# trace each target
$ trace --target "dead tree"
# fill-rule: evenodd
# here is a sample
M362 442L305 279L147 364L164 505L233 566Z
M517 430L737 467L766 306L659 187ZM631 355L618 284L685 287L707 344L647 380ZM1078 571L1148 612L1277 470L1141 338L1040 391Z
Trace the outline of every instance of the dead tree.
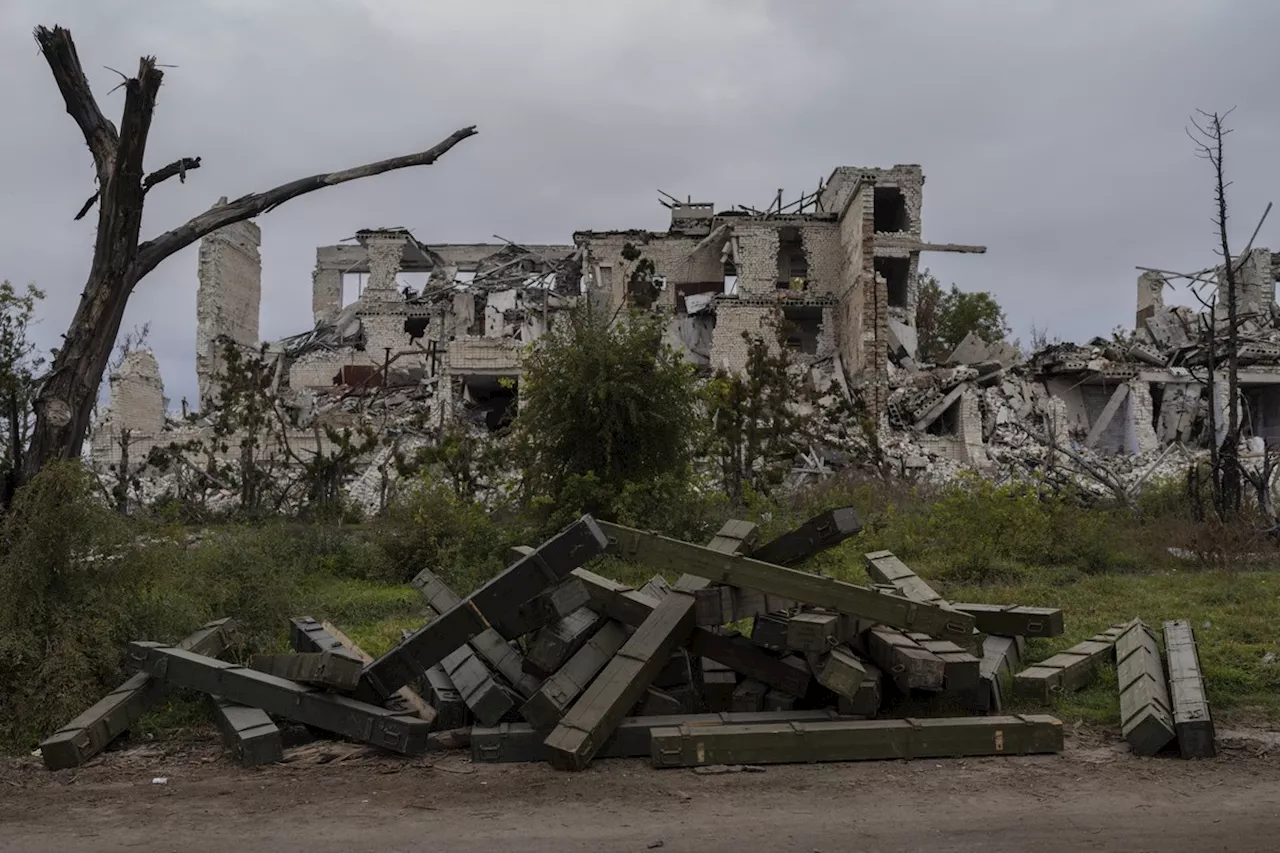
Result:
M148 175L143 168L144 155L156 100L163 76L154 56L141 57L136 77L124 79L125 101L119 129L104 116L91 91L68 29L39 27L33 33L71 115L82 132L94 160L98 188L76 218L83 216L97 202L99 215L94 253L88 280L62 345L37 391L34 404L36 420L24 473L29 478L48 461L79 457L99 385L121 324L127 301L137 283L171 255L219 228L255 217L301 195L330 186L399 169L432 164L461 141L477 132L474 126L462 128L427 150L336 172L299 179L263 192L249 194L206 212L148 241L139 240L146 193L174 175L184 182L187 172L200 167L200 157L182 158Z

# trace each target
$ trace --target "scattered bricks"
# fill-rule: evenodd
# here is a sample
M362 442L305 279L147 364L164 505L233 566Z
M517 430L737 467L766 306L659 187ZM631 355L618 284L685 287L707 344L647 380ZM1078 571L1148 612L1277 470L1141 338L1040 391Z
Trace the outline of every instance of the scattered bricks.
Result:
M1062 722L1046 715L996 717L804 722L709 726L685 725L655 728L651 731L651 761L655 767L689 767L719 764L760 764L1035 754L1060 752L1063 747Z
M696 629L690 639L689 646L694 655L702 656L704 663L704 683L706 660L711 659L719 668L726 668L762 682L768 686L798 696L804 695L808 689L811 676L802 660L795 657L779 657L761 648L750 640L735 632L717 631L706 629Z
M364 663L344 650L287 654L257 654L252 656L249 662L250 668L286 679L347 692L354 690L358 684Z
M307 618L292 621L297 633L290 633L296 651L318 651L343 649L366 665L374 660L336 627L326 621L314 625L315 620ZM383 705L399 713L408 713L430 722L437 722L437 711L416 692L407 685L397 690ZM462 712L465 721L466 709L463 705ZM447 679L441 667L440 675ZM446 729L452 726L441 726Z
M418 718L398 715L379 707L194 653L154 643L132 642L128 648L129 658L154 677L163 679L175 685L222 697L226 701L258 708L269 713L407 755L418 754L425 750L432 724Z
M258 709L228 702L215 696L209 696L209 702L225 746L230 750L237 761L247 768L280 761L283 757L283 747L280 731L267 713Z
M531 696L542 680L524 672L524 658L507 641L499 631L493 628L487 628L474 636L469 644L476 654L510 683L522 698ZM432 615L436 616L458 605L462 600L443 581L428 570L422 570L411 582L423 597ZM543 601L540 617L550 614L551 610L544 597L565 587L564 581L547 593L534 599L535 602ZM575 581L582 595L570 598L586 598L586 592L579 582Z
M754 679L748 678L737 685L731 697L731 712L758 712L764 710L764 698L769 689L767 685Z
M1156 636L1142 621L1136 619L1117 640L1115 648L1120 704L1122 732L1134 753L1146 756L1154 755L1176 737L1170 705L1170 697Z
M137 672L105 697L42 742L40 748L43 761L48 769L57 770L81 765L102 751L118 736L133 726L147 710L168 695L170 688L164 681L153 678L144 672ZM178 648L212 656L220 655L229 647L236 624L234 619L224 618L207 624L179 643Z
M844 648L838 647L823 655L810 654L809 662L817 682L840 697L851 699L859 692L867 674L865 665L851 652Z
M1215 729L1205 691L1196 642L1190 623L1184 620L1163 622L1163 629L1168 666L1170 696L1174 721L1180 752L1183 758L1210 758L1216 756Z
M582 607L560 620L541 629L530 647L525 661L543 672L553 673L559 670L591 637L605 623L606 619L587 607Z
M1047 703L1058 693L1073 692L1085 686L1092 680L1094 671L1104 660L1111 658L1116 640L1128 625L1118 625L1047 659L1031 666L1018 673L1014 678L1013 691L1015 696L1031 698Z
M605 623L565 664L561 669L545 681L520 709L523 717L540 730L548 730L557 725L568 709L623 645L631 632L626 626L612 620Z
M547 586L559 582L574 569L603 551L609 542L590 515L579 520L498 575L455 607L443 613L366 668L357 697L380 701L402 686L424 676L430 668L490 626L490 622L514 615L521 605L543 592Z
M737 685L737 674L732 668L704 656L701 661L702 675L704 687L704 700L708 711L717 713L731 710L733 693Z
M934 691L941 691L945 684L945 664L938 656L923 648L906 634L888 627L877 627L868 632L867 643L869 654L882 671L904 692L916 689Z
M793 651L812 653L824 653L836 644L836 636L839 623L839 615L832 613L804 612L790 617L787 622L786 649Z
M766 563L746 557L720 554L707 548L627 527L602 522L599 527L609 537L609 551L629 559L640 559L656 568L682 571L708 580L761 591L803 601L814 606L869 619L881 624L964 642L973 631L973 617L966 614L884 593L840 581Z
M491 673L477 657L469 646L465 645L445 657L441 664L459 694L476 719L483 725L496 725L518 704L493 678Z
M634 717L651 716L668 716L679 715L685 711L680 700L663 690L651 686L646 689L642 699L637 703L634 712L630 715Z
M877 715L882 701L882 674L878 668L868 663L864 663L865 674L859 689L852 698L842 696L838 697L837 709L841 715L848 715L871 719Z
M1065 630L1062 610L1054 608L963 603L955 603L951 607L974 616L977 630L985 633L1006 636L1043 637L1061 636Z
M938 640L923 634L909 633L908 636L919 644L921 648L931 652L944 662L944 690L957 693L976 688L980 681L980 659L949 640Z
M776 565L789 566L802 562L858 534L863 528L853 507L841 507L820 514L810 519L795 529L784 534L753 551L749 551L755 559Z
M787 616L769 613L757 615L753 620L751 640L759 646L776 651L785 651L787 647L787 638L789 621Z

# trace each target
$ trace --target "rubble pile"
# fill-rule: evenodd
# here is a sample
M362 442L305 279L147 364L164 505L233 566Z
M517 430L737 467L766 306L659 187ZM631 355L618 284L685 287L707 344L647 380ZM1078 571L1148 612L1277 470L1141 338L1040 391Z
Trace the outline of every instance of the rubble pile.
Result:
M127 658L139 670L125 684L41 743L41 755L51 770L77 766L104 749L172 688L203 692L233 754L247 766L283 760L282 722L407 755L468 744L476 762L546 761L563 770L582 770L598 757L648 757L655 767L699 767L799 762L1054 753L1063 749L1063 725L1049 714L1013 714L1009 704L1041 705L1089 683L1098 667L1114 661L1119 674L1123 732L1135 752L1150 756L1176 741L1184 757L1214 754L1214 734L1192 631L1186 622L1164 623L1168 679L1155 634L1138 620L1114 626L1048 659L1024 665L1025 638L1063 635L1063 613L1056 608L949 603L889 551L864 555L870 585L856 585L792 568L862 530L852 509L839 507L763 545L752 523L730 520L705 547L584 517L536 548L518 547L511 566L464 599L428 569L414 578L430 620L376 660L365 654L334 626L304 616L291 621L289 654L254 655L242 666L219 658L234 647L234 620L212 622L176 646L133 641ZM604 553L682 574L672 585L661 574L636 591L582 567ZM924 716L895 717L903 706L924 708ZM725 626L751 620L747 635Z

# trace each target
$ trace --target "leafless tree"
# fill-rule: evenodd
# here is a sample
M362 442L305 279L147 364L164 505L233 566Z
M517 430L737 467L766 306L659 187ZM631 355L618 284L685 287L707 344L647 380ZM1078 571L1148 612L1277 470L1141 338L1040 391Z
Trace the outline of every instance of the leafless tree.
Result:
M294 198L333 185L408 167L430 165L477 130L473 126L462 128L427 150L330 173L302 178L260 193L251 193L206 212L150 240L142 241L140 233L145 195L157 185L175 176L181 181L202 163L199 157L185 157L147 174L142 165L162 73L154 55L141 57L136 77L123 79L125 101L119 130L102 112L91 91L70 32L62 27L37 27L34 36L52 72L69 113L79 127L93 156L98 187L76 217L81 219L96 202L99 213L94 254L87 282L64 340L35 397L36 420L24 472L29 477L49 461L79 456L101 380L117 336L128 300L137 283L171 255L217 229L263 214Z

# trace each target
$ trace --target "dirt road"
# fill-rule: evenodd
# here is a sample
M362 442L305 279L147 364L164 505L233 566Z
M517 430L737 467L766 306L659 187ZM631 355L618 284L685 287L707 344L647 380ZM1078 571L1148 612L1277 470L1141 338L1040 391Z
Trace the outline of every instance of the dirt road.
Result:
M359 756L317 764L330 753L250 772L232 766L207 742L111 753L78 772L47 773L34 758L11 762L0 771L0 852L66 853L128 850L237 853L412 851L561 853L565 851L828 851L979 851L995 853L1269 851L1280 849L1280 743L1225 739L1224 757L1210 762L1131 758L1115 743L1084 743L1076 737L1065 755L1052 757L771 767L761 771L702 776L686 770L654 770L641 761L601 761L582 774L565 774L537 765L472 765L456 753L412 762Z

